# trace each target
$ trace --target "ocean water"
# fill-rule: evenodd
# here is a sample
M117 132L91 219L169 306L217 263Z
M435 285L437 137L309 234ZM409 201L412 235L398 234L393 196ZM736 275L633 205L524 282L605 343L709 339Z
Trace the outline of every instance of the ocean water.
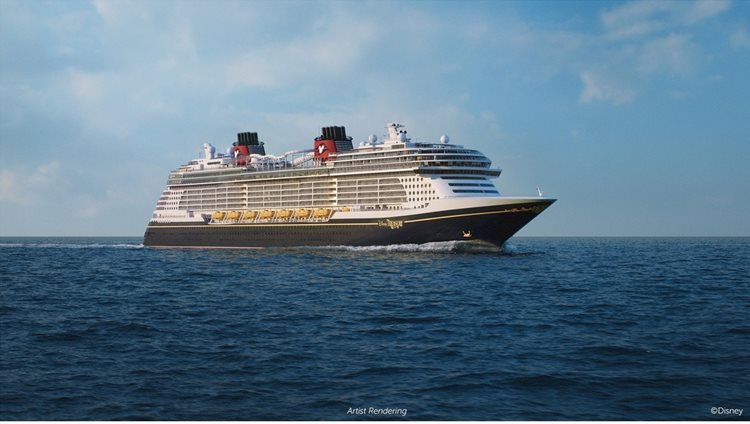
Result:
M674 420L745 419L750 415L750 238L512 238L503 250L483 249L454 243L378 248L316 248L252 250L160 250L141 247L141 239L0 239L0 420L384 420Z

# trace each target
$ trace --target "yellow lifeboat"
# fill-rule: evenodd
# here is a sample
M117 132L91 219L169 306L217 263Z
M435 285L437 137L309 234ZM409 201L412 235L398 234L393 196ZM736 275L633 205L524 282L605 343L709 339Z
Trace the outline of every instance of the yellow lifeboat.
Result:
M348 207L343 207L339 209L341 212L349 212L351 209Z
M310 215L310 210L306 209L297 209L294 214L295 218L308 218Z
M237 211L230 211L228 215L228 218L232 220L236 220L240 218L241 214L241 212Z
M217 211L213 212L212 216L214 220L223 220L226 215L226 213L222 211Z
M243 215L243 219L250 220L255 218L258 214L258 212L253 210L247 210L249 211L245 211Z
M331 214L331 210L326 208L319 208L315 210L314 215L315 218L326 218Z
M260 215L260 218L263 219L269 219L273 218L274 214L274 211L272 210L263 210Z
M278 212L278 217L281 219L288 219L291 217L292 213L292 211L291 210L283 209Z

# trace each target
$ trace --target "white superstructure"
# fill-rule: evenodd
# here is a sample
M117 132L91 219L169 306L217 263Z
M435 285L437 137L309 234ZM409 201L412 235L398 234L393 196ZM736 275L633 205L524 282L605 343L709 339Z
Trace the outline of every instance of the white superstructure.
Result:
M500 175L501 170L491 168L491 161L479 151L450 143L446 135L437 143L415 142L408 137L401 124L392 123L387 125L388 135L382 142L373 136L356 147L344 143L336 148L332 141L316 139L316 149L292 151L279 156L241 153L215 154L215 148L209 144L203 145L204 157L196 159L170 173L167 190L162 193L153 215L152 222L173 222L205 219L216 211L275 210L309 208L326 208L350 211L402 211L423 209L440 200L464 198L496 198L501 195L491 180Z

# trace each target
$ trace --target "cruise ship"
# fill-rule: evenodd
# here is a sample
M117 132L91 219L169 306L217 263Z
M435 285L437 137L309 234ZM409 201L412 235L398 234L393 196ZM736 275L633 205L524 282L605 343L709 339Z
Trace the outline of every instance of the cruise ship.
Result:
M144 245L154 247L216 248L249 248L307 246L370 246L455 241L474 242L499 246L556 200L542 196L512 197L502 195L493 182L501 173L483 153L451 142L445 135L436 142L424 142L410 139L403 125L390 123L381 141L375 134L355 146L343 126L324 127L309 149L292 151L279 155L266 154L265 145L255 132L243 132L225 153L219 153L213 145L204 143L201 156L171 172L145 232Z

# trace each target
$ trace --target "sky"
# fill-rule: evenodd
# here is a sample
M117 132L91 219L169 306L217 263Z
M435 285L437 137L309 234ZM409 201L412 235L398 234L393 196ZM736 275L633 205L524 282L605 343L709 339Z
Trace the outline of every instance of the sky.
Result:
M383 135L386 122L402 122L415 140L434 141L446 133L452 142L483 151L503 173L495 183L505 195L536 195L536 186L558 201L520 232L520 236L750 236L750 2L746 1L421 1L16 1L0 0L0 236L141 236L171 170L197 156L201 144L211 142L222 152L242 131L257 131L269 154L310 147L321 126L344 125L356 143L373 134Z

